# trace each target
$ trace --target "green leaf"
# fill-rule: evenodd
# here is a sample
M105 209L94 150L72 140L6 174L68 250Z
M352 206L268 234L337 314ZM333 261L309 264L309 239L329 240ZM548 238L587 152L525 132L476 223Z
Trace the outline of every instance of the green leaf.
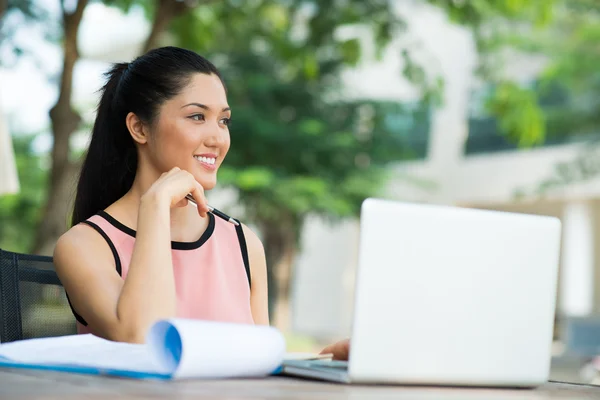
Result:
M254 167L252 168L244 169L237 174L235 181L238 187L243 190L250 191L254 191L262 189L268 187L272 184L274 177L273 172L268 169L259 167Z
M343 60L348 64L353 66L357 64L361 57L361 46L358 38L347 40L341 43L340 48Z
M317 136L323 133L325 129L325 125L322 121L312 118L314 119L306 119L300 122L299 127L300 131L309 136Z
M529 147L543 142L545 135L545 118L543 112L537 103L537 97L534 91L530 89L525 89L512 82L503 82L498 87L494 94L488 101L486 105L491 114L499 119L502 132L509 138L518 142L520 146Z
M319 72L319 66L317 61L315 57L310 55L306 55L305 60L304 58L303 71L305 76L309 79L315 79L317 76Z

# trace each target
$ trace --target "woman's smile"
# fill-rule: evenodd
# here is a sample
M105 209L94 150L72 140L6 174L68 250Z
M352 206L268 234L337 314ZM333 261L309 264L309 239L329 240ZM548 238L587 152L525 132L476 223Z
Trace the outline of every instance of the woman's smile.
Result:
M201 154L199 155L194 155L194 158L199 162L202 167L209 171L215 171L217 168L216 162L217 156L213 154Z

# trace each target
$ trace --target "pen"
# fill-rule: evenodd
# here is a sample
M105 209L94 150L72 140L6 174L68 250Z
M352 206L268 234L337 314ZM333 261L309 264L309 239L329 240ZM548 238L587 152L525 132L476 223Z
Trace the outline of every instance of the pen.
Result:
M235 226L239 226L239 223L224 213L213 207L209 205L207 205L209 212L210 212L219 217L235 225ZM195 205L197 206L197 204L193 197L189 194L185 196L185 197Z

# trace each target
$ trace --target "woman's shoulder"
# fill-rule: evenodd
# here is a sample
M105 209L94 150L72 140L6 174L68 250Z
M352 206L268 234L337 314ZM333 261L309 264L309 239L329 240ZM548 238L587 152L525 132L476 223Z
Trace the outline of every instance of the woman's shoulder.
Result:
M57 246L60 245L64 246L69 245L79 244L83 241L84 242L93 241L96 235L93 234L93 231L89 225L84 222L79 222L81 223L76 224L71 227L64 233L60 236L57 242Z
M250 270L253 282L262 281L266 280L266 257L264 248L262 242L259 237L251 228L240 222L240 228L243 232L245 240Z
M235 231L239 239L243 239L248 249L253 249L262 250L263 246L261 241L259 237L253 229L237 218L232 218L240 225L235 225L220 218L215 216L214 219L216 226L220 226L222 230L223 229L227 230L231 232Z
M102 258L109 255L102 237L91 226L84 223L80 223L73 226L60 236L56 243L53 256L55 265L60 265L69 264L69 260L84 258Z
M262 242L257 234L247 225L243 223L238 221L243 232L246 242L248 249L253 249L259 251L264 251Z

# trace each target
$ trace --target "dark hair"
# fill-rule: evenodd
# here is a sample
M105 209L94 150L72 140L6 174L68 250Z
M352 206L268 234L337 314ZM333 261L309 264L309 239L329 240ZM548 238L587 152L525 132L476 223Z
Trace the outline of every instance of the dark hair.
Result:
M216 67L206 59L192 51L174 47L164 47L152 50L129 63L117 63L106 74L108 80L102 89L90 143L81 171L77 188L72 220L72 225L76 225L109 206L123 196L132 187L137 167L137 151L136 146L126 126L126 117L129 112L133 112L144 122L148 124L154 123L161 105L167 100L177 95L189 82L194 73L214 74L222 79Z

